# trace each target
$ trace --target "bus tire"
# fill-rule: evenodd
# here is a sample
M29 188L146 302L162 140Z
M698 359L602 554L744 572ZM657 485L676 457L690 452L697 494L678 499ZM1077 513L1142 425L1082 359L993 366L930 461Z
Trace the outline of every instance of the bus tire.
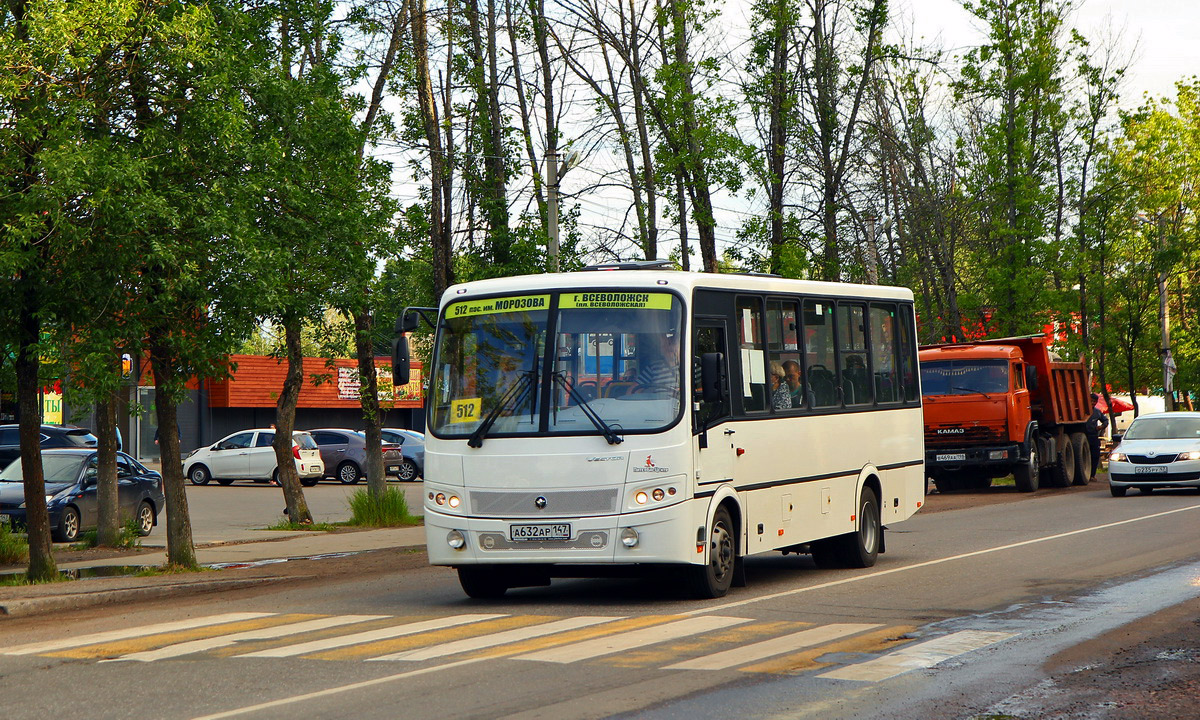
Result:
M508 586L494 568L486 566L464 566L457 568L460 584L465 594L474 599L497 599L503 597L508 590Z
M1074 449L1068 435L1062 435L1058 444L1058 455L1057 460L1052 469L1052 474L1055 487L1063 488L1069 486L1073 481L1075 469L1075 458Z
M1030 442L1029 457L1014 468L1013 472L1014 482L1018 492L1026 493L1038 490L1040 482L1039 456L1036 442Z
M869 487L864 487L860 497L858 517L859 526L856 531L839 536L833 539L839 553L842 566L849 568L867 568L875 565L880 548L882 535L882 528L879 502L875 490Z
M730 587L734 578L737 555L736 539L734 533L734 525L726 507L718 507L708 531L708 562L701 566L692 566L693 593L697 598L706 599L716 598L724 596Z
M833 539L827 539L812 542L810 545L810 551L813 562L819 569L833 569L842 567L842 561L836 545Z
M1070 434L1070 442L1073 447L1075 458L1075 471L1072 481L1074 485L1080 486L1089 484L1092 473L1092 461L1090 447L1086 435L1080 431Z

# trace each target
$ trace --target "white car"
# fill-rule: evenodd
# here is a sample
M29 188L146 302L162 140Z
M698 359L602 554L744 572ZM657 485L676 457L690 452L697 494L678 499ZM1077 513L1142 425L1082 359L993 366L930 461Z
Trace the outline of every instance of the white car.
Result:
M235 433L224 438L213 445L195 450L183 460L184 473L193 485L206 485L212 478L222 485L228 485L237 479L268 480L278 483L278 468L272 444L275 436L275 429L253 429ZM296 431L293 435L292 452L301 482L305 487L316 485L324 474L324 467L317 444L308 432Z
M1140 415L1130 426L1109 456L1109 482L1111 494L1115 497L1124 496L1129 488L1136 488L1143 493L1150 493L1156 488L1200 488L1200 412L1172 412Z

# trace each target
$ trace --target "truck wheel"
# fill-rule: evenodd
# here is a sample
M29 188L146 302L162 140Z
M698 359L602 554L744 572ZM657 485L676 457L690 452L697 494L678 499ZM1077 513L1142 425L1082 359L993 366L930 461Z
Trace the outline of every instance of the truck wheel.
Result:
M1069 486L1073 481L1075 469L1075 458L1074 449L1068 436L1063 436L1058 448L1058 458L1052 469L1054 485L1061 488Z
M1013 474L1016 488L1020 492L1032 492L1037 491L1040 485L1039 478L1040 474L1039 459L1036 441L1031 441L1028 459L1014 468Z
M948 471L942 471L933 476L933 481L939 493L945 493L957 490L961 488L961 484L960 479L957 473Z
M1092 461L1089 443L1085 434L1081 432L1075 432L1070 435L1070 442L1073 447L1075 458L1075 472L1073 478L1073 484L1078 486L1087 485L1091 477Z

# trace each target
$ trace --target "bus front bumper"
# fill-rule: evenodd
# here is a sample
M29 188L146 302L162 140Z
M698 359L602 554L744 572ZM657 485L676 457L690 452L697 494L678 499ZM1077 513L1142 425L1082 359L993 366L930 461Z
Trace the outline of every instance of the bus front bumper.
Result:
M704 562L703 553L696 550L697 528L706 524L706 518L689 516L691 504L678 504L672 506L628 514L580 518L512 520L466 517L440 513L426 507L424 516L428 556L431 564L449 566L484 564L684 564ZM541 531L554 532L556 539L513 539L518 535ZM461 547L452 547L461 540Z

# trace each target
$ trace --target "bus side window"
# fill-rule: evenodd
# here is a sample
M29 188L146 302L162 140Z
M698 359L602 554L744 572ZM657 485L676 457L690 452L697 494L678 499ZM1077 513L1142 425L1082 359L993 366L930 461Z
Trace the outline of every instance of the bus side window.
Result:
M728 385L724 383L720 400L713 402L705 402L702 397L701 388L701 356L706 353L719 353L722 358L722 372L727 376L729 366L723 327L699 325L695 327L693 346L693 396L699 408L695 425L698 430L716 419L730 415Z
M862 304L838 304L838 329L839 349L841 356L841 385L844 405L856 405L871 404L873 400L873 389L868 378L865 313Z
M766 370L766 357L761 337L762 323L761 305L758 298L742 297L737 300L738 345L740 352L739 366L741 375L736 386L741 388L742 408L745 412L764 412L768 406L768 388Z
M907 402L914 402L920 400L919 373L916 352L913 310L911 305L904 304L899 307L899 342L900 364L900 378L903 384L903 400Z
M873 304L870 306L871 356L876 398L880 403L891 403L899 400L896 371L896 349L895 306L890 304L885 305Z
M837 404L836 382L833 370L834 366L833 305L826 301L808 299L803 302L803 312L805 367L807 379L811 390L813 408L831 407Z

